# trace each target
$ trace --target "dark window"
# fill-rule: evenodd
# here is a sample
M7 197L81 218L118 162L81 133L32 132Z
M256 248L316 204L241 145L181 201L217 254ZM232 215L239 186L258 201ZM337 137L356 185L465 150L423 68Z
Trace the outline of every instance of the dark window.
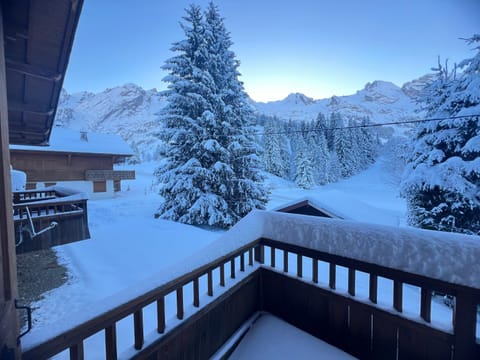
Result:
M98 192L106 192L106 181L94 181L93 184L93 190L95 193Z
M31 182L27 182L26 185L26 190L35 190L36 188L36 183Z

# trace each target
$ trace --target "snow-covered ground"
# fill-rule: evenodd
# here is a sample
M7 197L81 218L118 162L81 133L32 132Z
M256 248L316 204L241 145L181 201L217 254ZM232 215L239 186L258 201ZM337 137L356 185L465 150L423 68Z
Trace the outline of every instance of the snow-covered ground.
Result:
M111 199L93 200L88 203L91 239L55 248L59 257L69 270L70 279L67 284L46 294L44 298L33 306L34 329L21 340L27 345L46 332L58 321L62 321L67 314L80 313L91 305L128 288L143 282L195 253L209 244L223 232L153 218L153 214L162 200L157 193L153 174L154 164L146 163L135 166L137 180L123 182L124 190ZM379 161L367 170L349 179L307 191L297 188L293 183L271 176L265 180L270 189L270 201L267 208L272 209L300 198L310 197L338 214L350 219L397 226L404 224L405 204L398 196L396 182L385 173L383 161ZM404 290L405 311L418 319L419 289L407 286ZM451 320L451 311L437 299L432 305L432 317L442 327L447 327ZM379 303L386 299L385 307L391 306L391 282L379 280ZM93 336L86 344L86 351L93 355L104 339L100 333L97 340ZM367 277L358 276L357 291L360 295L368 291ZM339 290L346 289L346 276L341 275L345 269L339 269L337 276ZM119 353L131 344L122 345L122 339L119 335Z

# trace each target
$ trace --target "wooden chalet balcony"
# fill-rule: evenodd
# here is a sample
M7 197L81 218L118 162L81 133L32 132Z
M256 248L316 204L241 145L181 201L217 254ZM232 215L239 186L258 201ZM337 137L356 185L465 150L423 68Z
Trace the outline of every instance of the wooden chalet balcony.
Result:
M95 181L116 180L130 180L135 179L135 171L131 170L86 170L85 173L85 180L90 181Z
M58 187L52 187L41 190L30 190L13 193L13 212L16 247L17 254L31 251L44 249L59 245L90 238L88 226L87 198L84 194L72 192L71 190Z
M84 359L84 340L95 333L103 333L106 359L126 358L157 359L208 359L255 314L268 312L360 359L480 359L480 346L476 340L477 307L480 302L480 245L478 237L360 224L346 221L279 213L255 211L249 215L217 241L186 261L161 273L150 284L142 284L90 307L87 317L74 314L49 334L32 333L23 349L23 359L43 359L67 350L71 359ZM432 295L434 291L454 296L455 302L451 325L444 329L431 322ZM418 314L405 313L403 290L406 285L419 287ZM378 284L386 279L393 283L391 305L379 304ZM152 304L155 309L153 329L148 329L144 323L144 310ZM338 267L347 268L347 290L338 289ZM132 322L131 334L117 334L117 324L124 319ZM362 297L357 290L360 276L368 278L368 294ZM174 295L177 309L174 314L169 314L165 299ZM130 347L119 348L118 338L131 337Z

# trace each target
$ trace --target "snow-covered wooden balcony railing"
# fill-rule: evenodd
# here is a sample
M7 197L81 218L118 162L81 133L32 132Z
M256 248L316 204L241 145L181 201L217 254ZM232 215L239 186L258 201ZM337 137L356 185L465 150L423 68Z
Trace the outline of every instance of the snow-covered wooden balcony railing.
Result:
M477 307L480 302L480 241L478 237L355 223L346 221L270 212L255 211L219 239L193 257L167 270L148 281L91 307L86 314L78 314L54 326L55 333L45 334L33 332L27 336L23 357L27 359L46 358L67 349L72 359L84 358L84 340L97 333L104 333L105 358L114 360L119 352L121 358L201 359L210 357L246 321L258 312L269 312L357 357L367 359L480 359L480 347L476 340ZM432 292L454 295L455 305L451 323L447 326L437 324L432 317L432 307L445 306L432 300ZM148 305L154 305L155 328L146 330L143 316ZM120 322L128 316L134 326L124 327L130 334L117 334ZM175 314L169 314L165 299L173 294L175 299ZM385 281L392 283L390 301L385 300ZM411 313L412 302L417 301L418 313ZM117 342L118 338L131 339L129 343ZM411 294L417 289L418 297L412 300ZM192 298L183 291L191 288ZM88 359L88 345L85 350Z
M77 193L69 189L58 187L52 187L41 190L31 190L13 193L13 212L16 246L16 252L21 253L49 248L54 246L90 238L88 226L87 197L82 193Z

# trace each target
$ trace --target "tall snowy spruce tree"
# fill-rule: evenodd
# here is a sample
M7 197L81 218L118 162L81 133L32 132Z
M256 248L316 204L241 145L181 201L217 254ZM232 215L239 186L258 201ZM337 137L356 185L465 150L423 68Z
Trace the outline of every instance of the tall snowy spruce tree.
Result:
M230 48L232 42L216 7L211 2L204 15L198 6L192 5L187 9L182 26L186 38L173 44L172 50L177 55L167 60L163 68L170 73L164 80L169 83L166 93L168 103L162 114L162 119L165 123L165 130L162 136L168 145L167 156L163 165L155 171L161 185L160 193L164 199L155 216L190 224L228 227L232 225L254 208L263 208L267 200L259 170L260 164L252 134L252 115L242 83L238 79L238 62Z
M480 234L480 119L478 115L480 111L480 35L476 35L467 42L476 45L477 55L460 63L458 67L463 72L449 71L446 65L437 67L438 79L426 88L424 103L429 117L446 119L423 123L418 126L413 146L413 153L409 159L402 184L402 193L407 200L409 221L412 225L424 228L473 234Z

